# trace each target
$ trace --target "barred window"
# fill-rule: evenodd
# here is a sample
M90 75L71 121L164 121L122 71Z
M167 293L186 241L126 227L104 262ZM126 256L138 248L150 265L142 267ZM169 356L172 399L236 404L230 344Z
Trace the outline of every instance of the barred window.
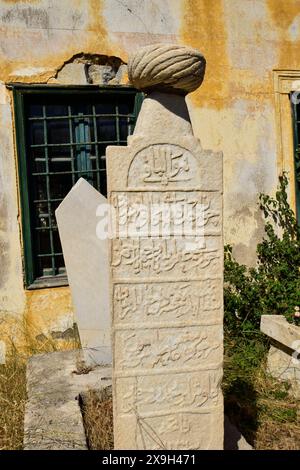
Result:
M295 179L295 183L296 205L296 210L298 223L300 223L300 103L297 104L292 102L293 115L294 125L294 157Z
M14 90L19 162L19 173L21 188L23 235L24 247L25 273L27 287L47 287L57 285L63 285L67 283L66 273L55 215L56 208L79 178L83 177L99 191L106 196L106 177L105 150L107 145L126 145L127 136L133 132L142 95L132 89L124 88L109 90L63 89L53 88L46 91L39 89L25 88Z

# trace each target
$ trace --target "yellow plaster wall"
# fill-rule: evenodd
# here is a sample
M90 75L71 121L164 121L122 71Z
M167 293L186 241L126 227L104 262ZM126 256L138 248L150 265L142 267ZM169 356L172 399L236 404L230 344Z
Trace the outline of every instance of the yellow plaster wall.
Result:
M258 191L272 192L276 188L278 171L284 167L283 160L290 163L285 166L292 171L292 141L290 133L284 145L286 158L278 157L281 138L273 82L273 70L300 70L300 0L50 0L0 0L0 253L0 312L2 320L0 331L8 318L26 319L44 333L66 328L72 323L72 307L68 288L56 288L33 291L24 291L22 267L22 241L20 229L20 213L11 97L5 86L6 82L47 83L64 63L77 53L95 53L120 57L125 63L129 53L146 44L157 42L176 42L193 46L201 50L207 59L206 77L202 87L187 98L195 132L204 147L224 151L224 181L225 241L234 244L236 256L245 263L253 263L256 243L262 235L262 219L256 203ZM288 130L291 124L285 95L285 125Z

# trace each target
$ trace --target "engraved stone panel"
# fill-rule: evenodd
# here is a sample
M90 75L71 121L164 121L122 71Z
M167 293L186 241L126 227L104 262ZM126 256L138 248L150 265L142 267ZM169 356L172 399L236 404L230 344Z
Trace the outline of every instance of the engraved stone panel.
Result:
M208 278L203 280L182 282L178 281L174 282L123 283L115 284L113 293L114 305L114 321L116 326L134 322L137 315L141 324L153 324L153 322L184 323L191 322L201 324L206 324L215 323L221 320L220 310L222 306L222 294L220 278Z
M175 374L170 377L169 375L141 376L135 377L117 378L116 383L117 392L124 399L116 405L120 407L116 410L121 414L133 414L137 411L139 413L156 413L167 412L172 407L183 410L196 410L205 412L208 408L222 405L222 396L219 387L222 375L219 369L216 370L202 371L200 376L199 372L193 372L188 375L184 373Z
M214 413L210 412L205 414L192 412L167 414L153 417L138 417L137 436L137 442L139 448L154 449L168 449L172 450L179 449L195 450L200 449L212 449L216 448L216 431L219 425L218 408L216 408Z
M213 276L219 274L223 262L219 237L195 237L184 239L185 238L163 239L146 238L136 239L118 239L112 240L111 265L115 278L132 277L138 275L142 277L151 275L160 279L170 280L172 277L176 280L198 278L202 276Z
M145 416L137 412L135 415L123 415L118 427L114 432L118 443L121 448L131 448L161 450L175 450L179 449L194 450L214 450L220 446L220 441L219 433L223 431L219 424L223 422L223 407L214 407L214 411L208 409L206 413L188 412L177 412L158 414L155 416Z
M115 370L117 374L120 371L127 371L131 373L136 373L133 371L149 370L149 371L166 369L169 370L201 369L201 365L206 364L214 365L220 363L222 359L222 333L218 324L202 327L197 326L193 327L171 328L160 327L145 329L135 329L117 330L115 334L115 340L118 345L118 349L115 354Z

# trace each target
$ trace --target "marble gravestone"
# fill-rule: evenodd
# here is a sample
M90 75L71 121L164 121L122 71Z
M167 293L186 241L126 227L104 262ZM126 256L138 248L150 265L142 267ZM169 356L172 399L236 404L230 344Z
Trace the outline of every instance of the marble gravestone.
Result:
M222 154L202 149L199 140L194 136L184 96L198 87L204 78L205 59L197 50L177 45L162 45L156 44L139 50L128 62L129 77L133 86L148 93L140 112L134 134L128 138L128 147L107 147L108 192L115 232L110 244L110 260L113 364L114 439L116 449L223 449L223 399L221 389L223 350L223 253L222 226Z
M93 188L85 179L80 178L67 195L55 212L59 231L74 308L75 317L83 351L83 360L87 366L91 366L103 364L111 364L112 357L111 346L111 327L109 303L109 276L108 253L108 239L102 239L97 236L97 225L99 221L97 211L100 206L107 204L107 199Z

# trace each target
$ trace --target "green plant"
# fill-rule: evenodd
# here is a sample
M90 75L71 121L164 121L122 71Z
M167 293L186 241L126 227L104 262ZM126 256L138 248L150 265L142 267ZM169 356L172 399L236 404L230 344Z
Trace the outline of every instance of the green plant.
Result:
M225 286L224 292L225 324L229 331L244 334L259 334L260 317L264 314L280 314L285 316L289 322L300 324L300 318L295 314L300 305L300 230L293 211L289 205L287 195L288 179L285 173L279 179L279 187L274 198L268 195L260 194L259 199L259 204L265 220L265 237L257 246L257 264L252 269L240 264L233 258L231 245L225 246L224 276Z

